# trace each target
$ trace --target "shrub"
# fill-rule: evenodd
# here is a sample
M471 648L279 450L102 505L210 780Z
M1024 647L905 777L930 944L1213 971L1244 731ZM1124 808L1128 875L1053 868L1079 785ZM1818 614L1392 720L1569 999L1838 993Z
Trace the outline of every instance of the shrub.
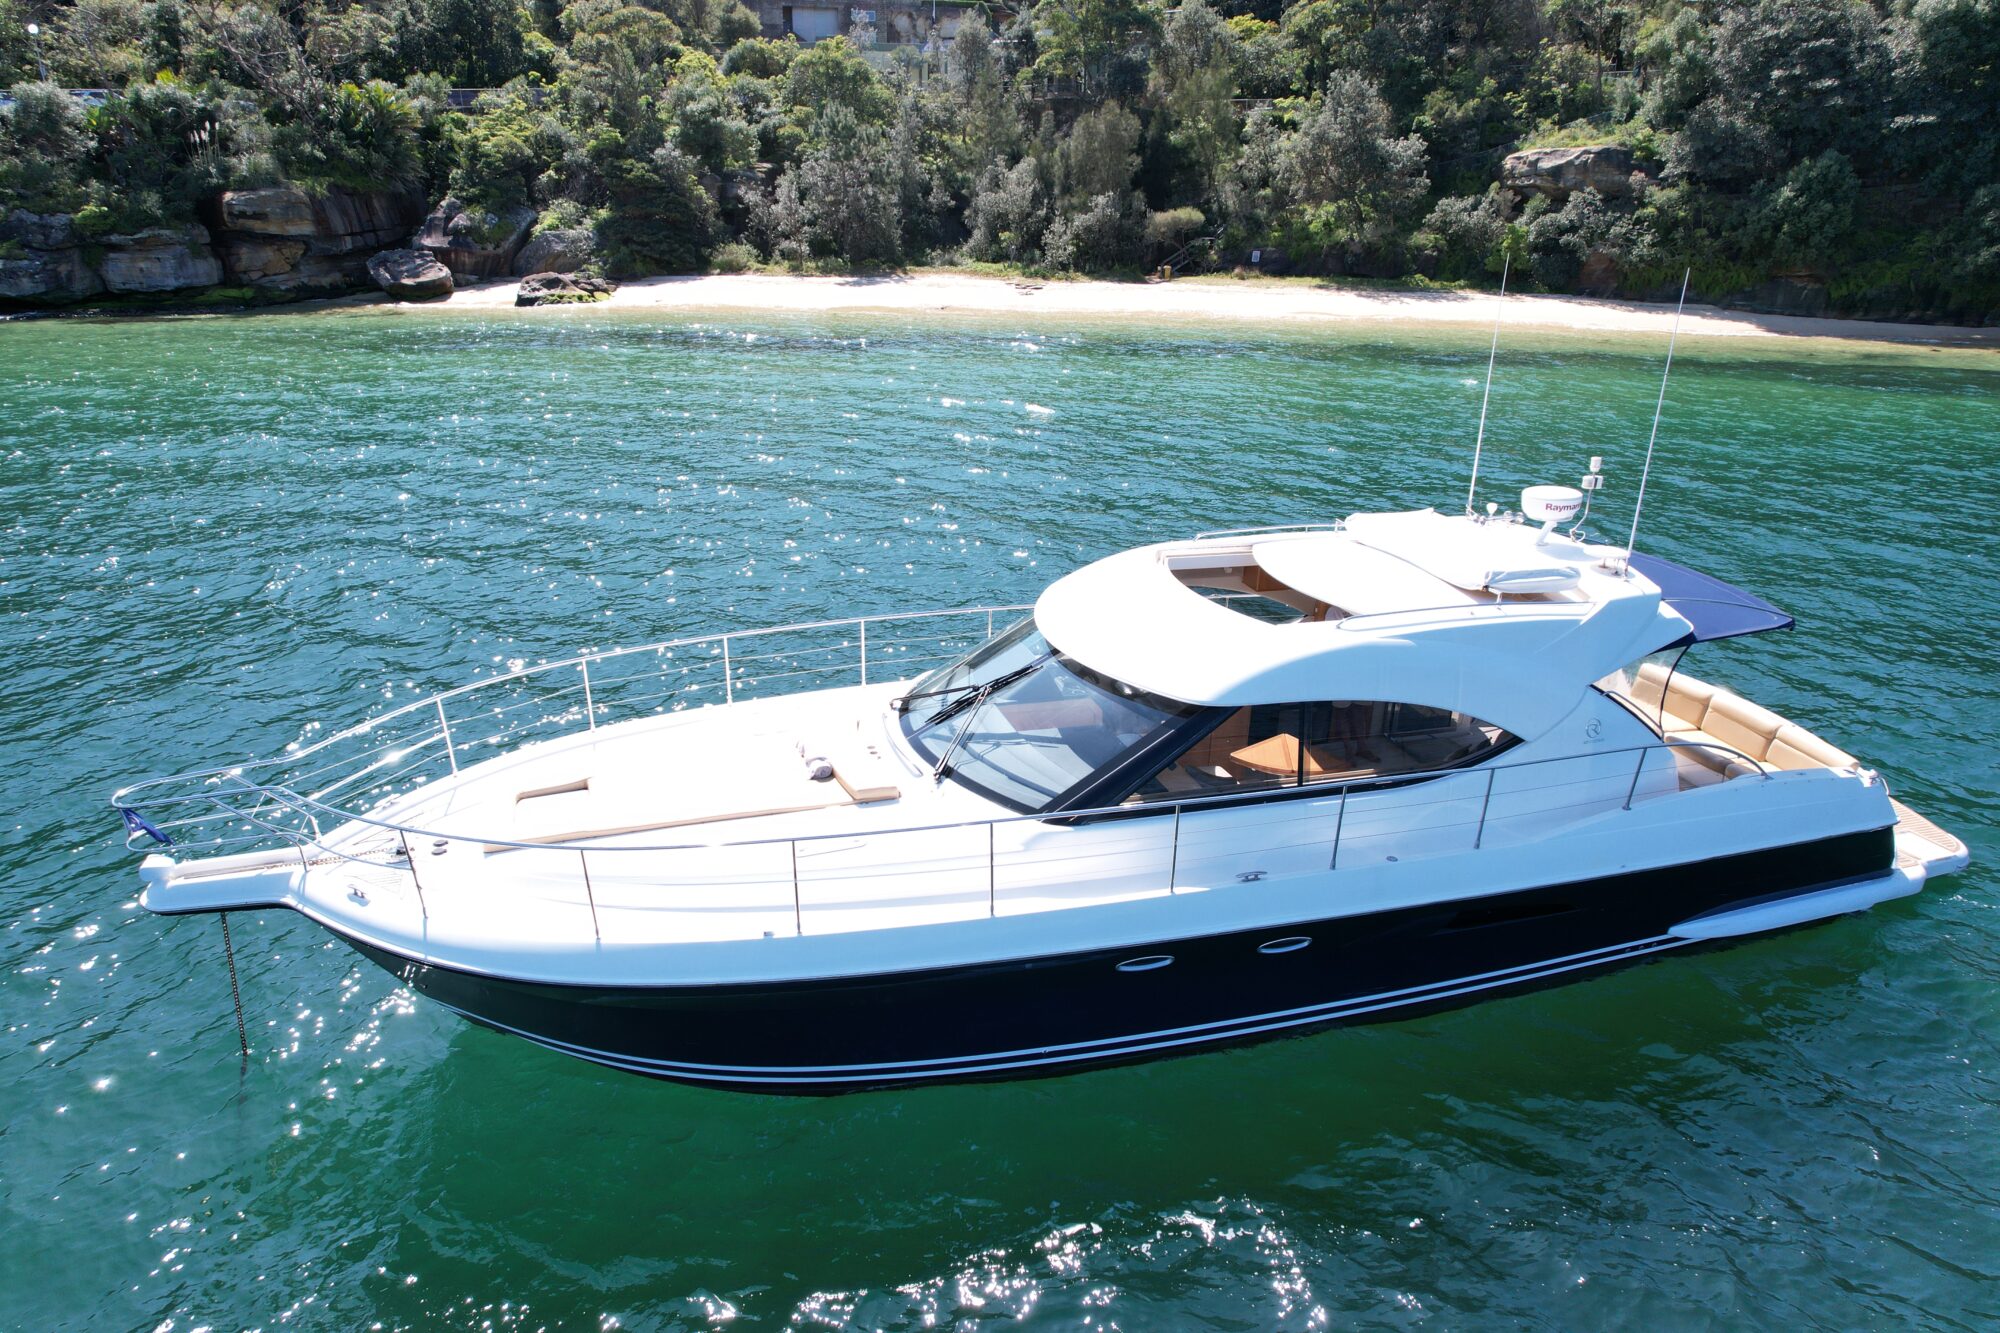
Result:
M301 115L279 126L273 140L279 162L293 179L312 187L334 185L365 191L406 184L418 178L421 168L416 109L400 90L378 80L363 85L341 84L325 100L309 104Z
M1434 249L1438 256L1438 276L1453 280L1473 280L1488 272L1500 272L1510 233L1507 196L1496 184L1485 195L1450 197L1440 200L1428 215L1416 238L1419 244Z
M750 246L741 242L731 241L716 247L710 258L710 267L714 272L730 274L748 271L756 267L759 261L756 251Z
M1529 259L1535 278L1548 288L1562 291L1575 282L1585 260L1595 253L1607 257L1621 267L1648 262L1652 257L1651 236L1644 227L1629 216L1614 212L1595 191L1586 189L1574 192L1561 209L1544 211L1530 221L1526 232Z
M0 206L39 213L70 212L82 206L86 198L84 164L91 142L80 107L65 91L49 83L22 83L11 88L12 107L0 113Z
M1144 238L1147 245L1155 249L1176 249L1183 245L1201 229L1207 220L1200 209L1192 207L1180 207L1149 213L1144 224Z
M1137 250L1144 225L1129 198L1110 191L1095 196L1082 211L1062 214L1048 229L1043 244L1048 261L1054 266L1092 272L1100 272L1137 267Z

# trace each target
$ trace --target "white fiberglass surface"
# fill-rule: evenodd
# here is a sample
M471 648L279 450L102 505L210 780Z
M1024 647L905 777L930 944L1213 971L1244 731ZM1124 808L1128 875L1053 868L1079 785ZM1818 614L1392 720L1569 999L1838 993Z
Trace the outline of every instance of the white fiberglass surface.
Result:
M1480 771L1391 788L1110 820L1071 826L1028 820L910 829L928 819L979 818L968 797L948 784L910 806L834 807L694 829L606 836L588 847L495 850L473 837L415 850L424 901L402 890L404 911L427 911L432 942L511 939L544 948L583 944L595 935L608 943L678 943L853 932L1041 913L1266 883L1276 885L1343 870L1416 862L1543 840L1583 821L1619 810L1633 786L1630 760L1602 756L1505 771L1491 781ZM1634 793L1641 805L1674 789L1670 770L1646 774ZM799 840L658 849L674 838ZM391 900L378 900L367 915L391 910Z

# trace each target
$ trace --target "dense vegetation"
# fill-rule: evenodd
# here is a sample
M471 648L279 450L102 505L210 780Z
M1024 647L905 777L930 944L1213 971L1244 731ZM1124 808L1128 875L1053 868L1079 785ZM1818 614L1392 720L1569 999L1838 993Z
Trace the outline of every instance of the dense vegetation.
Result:
M1631 294L1670 290L1691 264L1697 291L1719 297L1783 275L1811 275L1848 311L1978 318L2000 310L2000 0L1337 0L1039 0L1015 14L972 12L949 44L865 52L838 38L809 47L759 37L755 14L733 0L0 0L0 76L15 98L0 122L0 209L74 212L87 235L188 218L215 190L291 180L315 189L408 187L494 212L534 208L541 228L584 229L614 275L769 262L818 267L993 261L1092 272L1137 272L1202 237L1233 262L1257 246L1294 271L1488 281L1508 254L1525 280L1568 291L1586 272ZM1501 158L1523 145L1624 144L1643 170L1626 189L1572 193L1559 205L1497 186ZM447 86L499 88L468 113L448 109ZM119 89L103 106L83 107L58 86Z

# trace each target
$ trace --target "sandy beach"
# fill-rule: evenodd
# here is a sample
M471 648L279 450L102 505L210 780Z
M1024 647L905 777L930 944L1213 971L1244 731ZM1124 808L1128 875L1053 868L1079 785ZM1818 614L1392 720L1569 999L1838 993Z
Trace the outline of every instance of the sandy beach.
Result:
M1016 280L948 273L836 277L755 274L655 278L627 283L602 303L565 309L931 312L1064 317L1135 317L1258 322L1320 321L1491 325L1497 313L1506 326L1614 333L1666 333L1674 322L1672 306L1561 296L1369 290L1284 280L1193 278L1164 283ZM1755 314L1690 304L1682 318L1681 334L1689 337L1821 338L2000 349L2000 330ZM505 280L463 289L433 307L456 310L513 307L516 284Z

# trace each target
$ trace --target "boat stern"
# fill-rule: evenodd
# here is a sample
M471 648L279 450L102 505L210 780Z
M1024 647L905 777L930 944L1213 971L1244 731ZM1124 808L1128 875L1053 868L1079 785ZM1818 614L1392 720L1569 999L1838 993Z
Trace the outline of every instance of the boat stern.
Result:
M1902 802L1892 798L1891 804L1896 815L1895 836L1896 857L1899 868L1918 871L1927 879L1957 872L1966 868L1970 860L1969 850L1966 844Z

